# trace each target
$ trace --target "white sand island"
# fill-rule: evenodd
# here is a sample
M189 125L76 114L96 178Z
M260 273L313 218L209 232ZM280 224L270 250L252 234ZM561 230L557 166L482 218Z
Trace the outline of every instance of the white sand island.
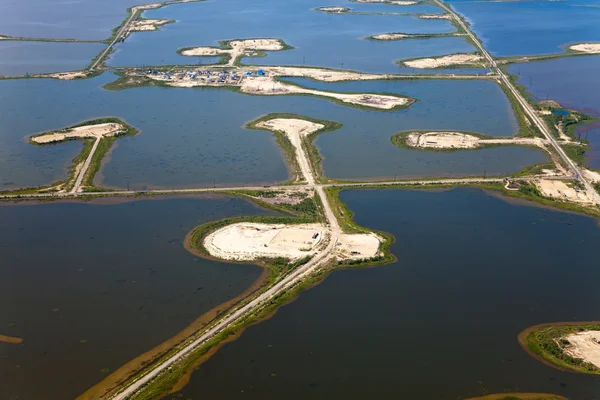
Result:
M432 58L425 58L410 60L402 62L405 66L412 68L426 69L427 68L437 68L458 65L466 65L483 63L484 59L481 55L475 54L454 54L450 55Z
M600 53L600 43L582 43L580 44L572 45L568 47L570 50L579 52L595 54L596 53Z
M63 141L69 139L91 138L98 139L104 137L115 136L127 132L123 125L116 123L102 123L104 124L89 125L72 128L63 131L51 132L30 138L32 142L40 144L45 144Z

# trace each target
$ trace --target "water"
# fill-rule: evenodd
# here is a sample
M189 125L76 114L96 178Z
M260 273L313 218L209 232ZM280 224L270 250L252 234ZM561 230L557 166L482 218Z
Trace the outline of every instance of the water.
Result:
M27 143L27 137L36 132L58 129L84 120L105 116L118 116L142 131L138 136L118 139L106 167L100 171L105 178L98 181L109 186L125 187L128 176L132 188L193 186L282 181L288 176L281 151L270 132L245 130L242 125L268 111L291 111L296 98L269 98L241 95L225 90L168 89L153 87L119 91L105 91L100 86L115 79L111 73L93 79L77 81L37 80L0 81L0 101L5 112L0 115L0 181L5 189L46 184L66 176L66 167L82 146L75 142L40 147Z
M482 175L485 169L489 175L518 171L525 165L544 161L544 156L540 151L524 148L495 148L483 151L440 153L403 150L391 145L390 138L397 131L411 129L456 129L476 131L494 135L510 135L516 131L516 123L508 102L498 87L490 82L471 81L467 82L449 81L364 82L323 86L330 90L386 91L409 94L421 100L408 109L397 112L365 111L335 104L327 100L304 96L250 96L217 89L184 89L151 87L114 91L100 90L101 85L114 79L114 75L106 74L93 79L77 81L35 80L0 81L0 100L6 112L0 115L0 180L4 189L47 184L65 176L67 167L82 145L74 142L41 147L27 143L27 137L36 132L57 129L88 119L105 116L118 116L142 131L139 135L118 140L96 182L106 186L126 187L128 178L132 189L270 183L286 180L288 175L281 152L270 132L242 129L246 122L270 112L292 112L311 117L335 120L345 124L341 130L322 135L317 142L325 157L325 170L330 177L362 177L444 175Z
M77 70L85 68L95 56L99 54L107 45L100 43L75 43L41 42L7 41L0 41L0 75L9 76Z
M600 392L600 377L562 372L542 364L526 353L517 342L518 332L541 322L598 320L597 306L600 301L600 273L594 244L600 240L598 222L587 217L540 208L512 204L474 189L455 189L448 191L343 191L341 198L355 212L358 224L394 233L397 242L390 248L400 261L382 267L334 272L320 285L304 293L294 302L282 308L271 319L251 327L236 341L226 345L206 363L193 373L191 382L182 392L183 398L324 399L392 398L417 400L456 399L509 390L554 393L578 400L595 400Z
M296 49L277 52L268 52L267 57L247 59L243 62L251 64L292 65L309 65L360 70L372 72L398 72L398 66L393 62L399 59L474 51L473 47L460 37L450 37L418 41L412 40L382 42L363 40L368 36L380 33L400 31L410 33L450 33L456 30L448 20L423 20L414 16L330 14L313 10L325 4L315 0L306 0L284 3L274 0L213 0L205 2L174 5L158 10L150 10L144 13L145 18L176 19L177 23L162 27L158 32L133 34L124 43L117 45L117 52L111 56L110 65L123 66L206 63L212 61L197 57L187 57L176 54L178 48L196 46L217 46L219 40L242 38L269 37L282 39ZM388 9L410 12L410 7L384 6ZM340 5L352 7L358 3L345 2Z
M560 59L556 60L510 65L509 72L518 76L519 83L526 86L528 91L534 95L538 100L551 99L558 101L563 107L574 109L600 118L600 78L597 73L600 68L600 56L585 56ZM600 124L594 122L593 124L580 126L576 133L589 140L591 149L586 152L586 162L591 168L600 169Z
M466 17L476 35L482 40L483 44L490 53L495 56L509 56L559 53L564 52L564 46L578 42L600 41L600 8L591 7L595 2L587 1L512 1L496 2L492 1L472 2L448 2L452 7L462 15Z
M21 345L0 344L0 399L72 399L106 376L101 370L107 367L111 371L177 333L203 313L243 292L259 277L260 267L218 263L193 256L183 248L183 238L195 225L232 216L267 213L240 199L216 197L189 197L155 200L131 201L109 204L57 202L39 205L0 205L0 237L2 260L0 267L0 302L5 306L0 314L0 333L25 338Z
M147 4L149 0L81 0L75 1L53 0L0 0L0 7L2 11L0 15L0 34L18 37L77 39L84 40L102 40L109 37L112 29L120 24L127 15L125 10L130 6L138 4Z
M485 81L422 80L325 83L298 78L288 80L306 86L324 90L344 92L375 92L396 93L411 96L420 100L407 109L396 112L357 111L343 108L317 110L311 108L309 116L338 121L344 125L341 129L320 135L315 142L324 157L323 166L327 177L343 179L371 179L377 177L412 178L438 176L500 175L517 172L527 165L545 162L546 156L541 150L514 146L495 147L487 149L450 152L433 152L401 149L393 145L390 139L396 132L410 130L453 130L472 131L495 136L510 136L518 133L518 125L509 101L496 83Z

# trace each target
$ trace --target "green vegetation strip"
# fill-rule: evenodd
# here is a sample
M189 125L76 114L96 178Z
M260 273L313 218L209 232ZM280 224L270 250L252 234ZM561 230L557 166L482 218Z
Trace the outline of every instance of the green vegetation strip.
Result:
M579 358L572 357L564 351L564 347L570 344L564 337L575 333L593 330L600 330L600 322L593 321L579 324L567 323L560 323L534 326L522 332L519 336L519 341L526 350L537 358L556 368L589 374L600 374L600 368Z

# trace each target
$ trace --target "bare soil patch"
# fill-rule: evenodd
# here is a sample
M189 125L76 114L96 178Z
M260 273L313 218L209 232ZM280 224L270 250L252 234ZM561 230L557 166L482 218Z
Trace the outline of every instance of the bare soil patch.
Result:
M569 46L569 49L574 51L588 53L600 53L600 43L580 43L582 44L578 44Z
M475 54L454 54L445 56L433 58L426 58L404 61L403 64L408 67L424 69L427 68L437 68L458 65L466 65L482 63L484 59L482 56Z
M564 337L570 344L562 348L566 353L575 358L580 358L600 368L600 331L597 330L593 331L587 331L570 334Z
M115 123L103 123L103 124L80 126L81 127L72 128L58 132L50 132L50 133L32 137L30 141L40 144L44 144L63 141L68 139L89 138L99 138L111 136L115 136L126 131L125 127L123 125Z

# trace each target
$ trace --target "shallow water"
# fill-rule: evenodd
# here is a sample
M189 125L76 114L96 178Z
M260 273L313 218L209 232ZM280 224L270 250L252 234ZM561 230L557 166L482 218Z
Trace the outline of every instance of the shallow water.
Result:
M551 99L558 101L563 107L574 109L600 118L600 77L597 73L600 69L600 56L585 56L538 62L510 65L509 72L518 76L519 83L526 86L528 91L534 95L538 100ZM595 169L600 169L600 124L582 125L576 133L589 140L591 149L586 154L587 165Z
M217 46L219 40L241 38L270 37L282 39L296 49L277 52L268 52L267 57L246 59L244 63L255 64L288 65L310 65L378 72L399 72L394 62L398 59L473 51L473 47L462 38L454 37L424 40L411 40L382 42L363 40L373 34L400 31L410 33L449 33L456 30L448 20L423 20L414 16L331 14L313 10L325 4L316 0L306 0L284 3L274 0L211 0L203 3L175 5L145 12L145 18L176 19L177 23L164 26L157 32L133 34L124 43L117 45L117 52L111 56L110 65L121 66L207 63L202 57L187 57L176 54L178 48L194 46ZM378 5L390 9L411 12L410 7ZM350 8L358 3L345 2L340 4ZM414 12L422 12L420 4ZM362 4L361 10L371 6Z
M343 129L322 135L316 141L325 157L324 168L329 177L339 178L413 177L426 175L443 176L498 174L517 171L526 165L541 162L546 156L534 149L501 147L477 151L442 153L403 150L391 145L390 137L398 131L410 129L454 129L483 132L494 136L515 134L516 123L507 99L495 83L479 81L387 81L324 85L327 90L375 91L393 92L415 96L419 101L407 109L396 112L365 111L335 104L327 100L305 96L250 96L217 89L184 89L151 87L114 91L103 90L98 87L114 78L110 73L93 79L80 81L30 80L0 81L0 98L7 112L0 115L0 161L2 184L5 189L46 184L65 176L67 166L82 145L73 142L41 147L27 143L27 137L36 132L61 128L83 120L105 116L118 116L142 131L138 136L118 139L96 183L124 188L129 180L131 190L158 187L216 186L279 182L287 179L286 167L280 149L269 132L248 130L241 127L247 122L269 112L287 112L343 122ZM303 84L313 86L319 84L305 80Z
M53 38L64 38L86 40L102 40L109 37L112 29L120 24L127 15L126 9L132 5L149 3L149 0L80 0L74 1L52 0L0 0L0 34L18 37Z
M193 256L183 248L183 238L195 225L232 216L267 213L240 199L216 197L189 197L156 200L126 201L119 204L59 203L0 206L0 237L2 260L0 264L0 303L4 305L0 318L0 333L24 338L21 345L0 344L0 399L72 399L106 376L101 370L107 368L111 371L177 333L206 311L240 294L257 279L261 271L257 266L218 263Z
M397 112L352 111L340 108L333 110L312 110L310 116L339 121L344 125L341 129L320 135L315 142L324 157L323 166L327 177L343 179L360 179L382 177L410 178L432 176L500 175L517 172L527 165L544 162L547 158L542 151L525 147L508 146L452 152L435 152L401 149L393 145L390 139L396 132L410 130L451 130L472 131L495 136L510 136L518 133L518 124L508 100L498 85L488 81L423 80L325 83L294 77L288 81L324 90L344 92L375 92L396 93L411 96L420 100L408 108Z
M499 56L508 56L559 53L564 51L564 46L578 42L600 41L600 8L592 6L598 2L591 1L568 1L484 1L478 2L466 1L448 2L453 8L467 19L476 35L482 40L483 44L492 55Z
M98 55L107 45L100 43L69 43L47 42L5 41L0 41L0 75L9 76L77 70L85 68L97 54Z
M392 233L397 238L390 250L400 259L395 263L377 268L339 271L332 274L320 285L304 293L294 302L280 309L271 319L251 327L236 341L226 345L207 362L193 373L191 382L181 393L184 399L206 397L272 399L390 398L422 400L449 400L507 391L556 393L576 400L595 400L600 392L600 377L561 372L545 365L528 355L517 343L518 332L541 322L598 320L597 305L600 301L600 275L594 243L600 240L599 224L591 218L534 207L512 204L474 189L455 189L450 191L345 191L340 198L356 213L358 224Z

